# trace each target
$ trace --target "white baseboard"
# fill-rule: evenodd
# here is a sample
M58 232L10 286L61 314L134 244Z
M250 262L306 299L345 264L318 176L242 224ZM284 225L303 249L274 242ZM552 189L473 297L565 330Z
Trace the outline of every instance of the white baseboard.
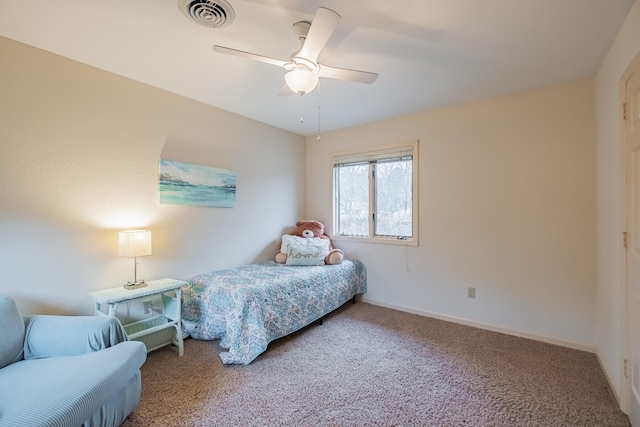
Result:
M596 345L595 350L595 354L603 372L612 391L621 409L626 412L623 404L622 404L620 392L619 388L615 384L615 383L612 379L602 360L598 347Z
M407 307L390 304L370 299L363 295L362 301L367 303L423 316L465 325L482 329L534 340L547 343L578 350L586 351L592 353L596 353L596 347L559 339L529 333L516 330L479 322L469 320L453 316Z

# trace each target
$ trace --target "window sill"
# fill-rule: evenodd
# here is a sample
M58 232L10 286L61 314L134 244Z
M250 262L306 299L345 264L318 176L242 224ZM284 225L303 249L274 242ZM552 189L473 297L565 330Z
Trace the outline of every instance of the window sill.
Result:
M418 247L418 239L415 237L404 239L399 239L391 237L360 237L352 236L332 235L331 238L334 241L342 241L349 242L366 243L383 244L390 245L405 246L409 246Z

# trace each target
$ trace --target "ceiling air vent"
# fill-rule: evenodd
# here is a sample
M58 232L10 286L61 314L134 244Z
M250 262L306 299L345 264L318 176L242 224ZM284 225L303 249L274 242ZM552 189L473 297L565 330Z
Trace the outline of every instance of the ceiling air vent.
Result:
M187 18L195 22L200 25L212 28L220 28L231 24L235 17L235 13L231 5L224 0L179 0L178 6Z

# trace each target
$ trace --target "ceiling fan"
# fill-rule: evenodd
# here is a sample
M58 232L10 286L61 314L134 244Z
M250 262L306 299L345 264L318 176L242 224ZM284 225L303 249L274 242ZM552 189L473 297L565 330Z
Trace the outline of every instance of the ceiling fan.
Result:
M318 63L318 57L327 42L340 21L342 16L331 10L320 6L317 10L312 22L304 21L295 22L293 29L301 42L301 49L293 53L288 61L268 57L217 45L212 47L215 52L236 56L279 66L287 70L285 77L286 86L294 92L303 95L311 91L316 87L319 77L338 79L368 84L372 83L379 77L377 73L333 67Z

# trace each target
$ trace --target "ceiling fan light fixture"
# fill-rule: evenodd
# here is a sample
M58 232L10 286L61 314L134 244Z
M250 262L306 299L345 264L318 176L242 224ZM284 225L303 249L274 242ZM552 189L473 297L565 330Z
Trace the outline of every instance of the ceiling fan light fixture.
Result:
M217 45L212 46L215 52L231 55L273 65L284 68L287 72L285 75L286 89L281 95L288 94L289 91L303 95L313 90L318 84L319 77L351 81L369 84L373 83L378 77L376 73L333 67L318 63L318 58L341 19L340 15L330 9L318 7L311 23L304 21L300 21L294 24L294 31L301 43L300 49L292 53L288 61L278 59L239 50ZM179 0L183 1L214 1L212 0Z
M297 68L290 71L285 74L285 81L288 87L294 92L303 95L313 90L316 86L318 82L318 75L309 70L301 68Z

